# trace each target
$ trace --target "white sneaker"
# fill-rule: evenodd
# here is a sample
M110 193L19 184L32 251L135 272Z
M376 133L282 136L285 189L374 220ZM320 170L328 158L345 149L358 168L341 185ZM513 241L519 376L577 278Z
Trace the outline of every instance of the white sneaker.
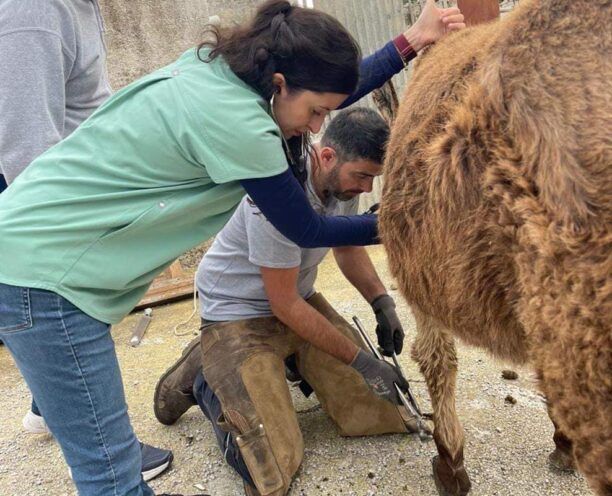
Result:
M35 414L29 409L22 421L22 425L27 432L33 434L46 434L50 432L45 421L43 417Z

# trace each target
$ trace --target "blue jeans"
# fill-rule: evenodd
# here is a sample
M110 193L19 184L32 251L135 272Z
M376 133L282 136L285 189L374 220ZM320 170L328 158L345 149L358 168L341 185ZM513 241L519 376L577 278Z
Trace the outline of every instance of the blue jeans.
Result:
M153 496L153 492L141 478L141 451L128 417L121 376L109 325L90 317L58 294L43 290L11 286L0 283L0 337L8 348L34 396L49 428L61 447L80 495L87 496Z

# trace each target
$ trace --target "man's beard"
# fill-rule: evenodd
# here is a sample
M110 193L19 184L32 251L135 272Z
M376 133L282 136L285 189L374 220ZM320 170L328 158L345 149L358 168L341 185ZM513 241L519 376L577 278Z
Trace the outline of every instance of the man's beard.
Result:
M348 190L350 191L341 191L343 192L338 191L334 192L333 195L338 201L349 201L355 198L359 193L355 192Z
M349 201L353 199L356 195L356 193L351 191L344 191L340 190L340 183L339 179L340 167L336 165L332 170L327 178L325 186L323 190L326 200L327 200L332 196L339 201Z

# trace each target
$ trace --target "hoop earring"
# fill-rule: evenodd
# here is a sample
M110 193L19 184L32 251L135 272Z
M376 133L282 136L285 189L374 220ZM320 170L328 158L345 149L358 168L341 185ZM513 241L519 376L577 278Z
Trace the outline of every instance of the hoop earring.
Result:
M269 101L270 109L271 116L273 117L276 122L277 120L274 111L274 101L275 93L273 93Z

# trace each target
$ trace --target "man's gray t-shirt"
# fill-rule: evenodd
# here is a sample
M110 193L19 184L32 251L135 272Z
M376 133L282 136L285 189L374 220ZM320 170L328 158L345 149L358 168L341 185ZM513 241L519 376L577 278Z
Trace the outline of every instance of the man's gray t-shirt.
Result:
M216 321L238 320L268 316L272 315L260 271L260 267L277 268L289 268L300 267L297 285L299 294L306 299L314 293L314 285L318 266L328 252L330 248L303 249L286 238L271 225L248 196L245 196L229 221L217 236L213 244L200 263L196 276L196 280L200 301L200 314L204 319ZM312 206L320 215L355 215L358 209L358 197L343 203L331 197L325 206L317 196L309 179L306 185L306 192Z

